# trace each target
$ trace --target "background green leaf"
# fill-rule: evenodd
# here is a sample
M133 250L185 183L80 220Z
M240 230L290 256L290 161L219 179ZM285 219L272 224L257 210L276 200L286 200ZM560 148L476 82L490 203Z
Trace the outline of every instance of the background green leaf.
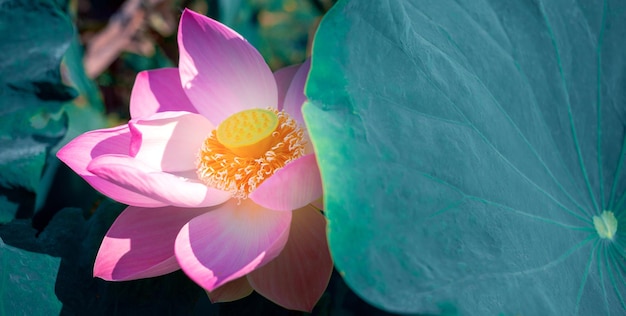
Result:
M0 315L58 315L61 309L61 303L54 294L54 287L56 276L61 260L44 254L33 253L19 248L15 248L7 245L0 239Z
M311 73L305 90L310 102L303 109L324 180L326 211L329 221L329 240L335 263L349 285L365 299L379 307L398 312L444 313L455 310L462 315L616 315L626 313L626 204L626 147L626 3L622 1L403 1L340 1L324 19L315 38ZM605 210L613 210L619 221L615 240L600 239L591 220Z
M58 142L65 134L66 120L61 111L62 103L71 99L75 96L74 90L62 84L59 68L60 61L73 36L73 28L71 20L59 9L54 1L23 1L1 0L0 5L0 72L0 157L0 186L7 188L19 187L35 192L43 170L48 150Z

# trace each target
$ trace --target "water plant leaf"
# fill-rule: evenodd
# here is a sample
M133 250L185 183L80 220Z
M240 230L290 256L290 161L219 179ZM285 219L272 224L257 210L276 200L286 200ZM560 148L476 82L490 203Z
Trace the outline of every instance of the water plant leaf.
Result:
M45 254L36 253L6 245L0 237L0 315L48 315L59 314L61 307L61 303L54 294L54 287L57 273L61 260Z
M62 57L72 38L74 30L70 19L53 0L26 1L0 0L0 33L3 37L0 41L0 149L0 186L7 188L21 187L32 192L36 190L46 159L47 151L63 137L67 123L61 111L62 103L75 97L75 91L62 83L59 68Z
M376 306L396 312L437 314L452 310L462 315L617 315L626 313L626 192L626 54L626 2L613 0L590 2L565 0L543 1L413 1L387 0L379 1L340 1L323 20L315 38L311 71L305 92L310 100L303 111L319 161L325 192L325 209L329 222L329 245L338 270L357 293Z

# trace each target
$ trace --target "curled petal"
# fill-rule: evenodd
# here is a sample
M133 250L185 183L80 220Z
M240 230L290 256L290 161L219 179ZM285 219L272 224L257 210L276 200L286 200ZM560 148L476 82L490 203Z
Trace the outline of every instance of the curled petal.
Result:
M167 172L176 172L194 169L198 152L206 138L214 128L208 120L199 114L184 112L163 112L139 119L131 120L129 124L131 135L130 155L143 162L150 167Z
M303 104L306 100L306 97L304 93L304 89L306 81L310 68L310 59L307 59L299 68L293 79L285 97L284 104L284 110L294 118L300 126L304 127L305 123L303 118L301 109Z
M181 18L179 29L178 40L180 53L179 70L182 86L191 101L200 114L205 116L216 125L232 114L247 109L273 107L277 107L277 92L276 83L271 71L258 51L237 33L221 23L189 10L185 9Z
M152 168L140 161L131 157L115 155L105 155L95 159L88 165L88 170L102 178L129 190L173 206L182 207L203 207L216 205L224 202L230 198L231 194L227 192L208 187L197 179L195 171L191 171L175 175Z
M94 276L111 281L124 281L163 275L180 269L174 254L174 241L181 227L195 217L209 210L200 208L192 209L182 209L173 207L151 208L140 208L131 206L124 210L109 229L103 240L96 258L94 268Z
M285 97L293 79L295 75L300 67L300 65L294 65L282 68L274 72L274 77L276 81L277 85L278 99L278 104L277 106L278 110L282 110Z
M251 294L253 290L246 277L244 276L227 283L210 292L207 290L207 295L212 303L225 302L229 302L237 300L246 297Z
M87 169L90 162L99 156L112 154L125 155L129 155L130 138L131 138L128 126L124 125L118 127L91 131L83 134L74 139L58 151L57 157L71 168L75 172L89 183L93 187L100 192L105 195L124 204L142 207L158 207L167 205L166 203L151 198L127 189L100 177L94 174Z
M322 184L319 170L316 158L314 154L308 154L288 164L262 183L262 184L248 196L258 204L270 209L288 211L302 207L312 202L322 196Z
M183 111L197 113L197 111L191 103L182 88L180 81L179 73L177 68L163 68L153 70L143 71L137 74L130 98L130 113L132 119L148 116L158 112L173 111Z
M182 228L176 240L175 249L177 259L183 271L193 280L208 291L213 291L220 286L245 275L276 257L284 246L287 240L291 218L291 212L277 212L260 207L248 199L239 201L234 198L216 209L195 218Z
M333 265L329 251L326 236L326 220L320 212L310 206L294 211L288 241L280 255L275 259L262 267L250 273L248 279L253 288L260 294L272 301L288 309L298 310L310 312L326 289L333 269Z

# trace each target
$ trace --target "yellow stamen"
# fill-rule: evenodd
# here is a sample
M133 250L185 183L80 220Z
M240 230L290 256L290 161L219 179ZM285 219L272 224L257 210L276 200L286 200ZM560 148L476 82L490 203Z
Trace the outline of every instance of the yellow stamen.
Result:
M292 118L284 112L273 109L253 109L239 112L232 115L222 122L205 141L198 155L197 168L198 177L207 185L218 189L232 192L234 197L244 199L266 179L288 163L304 155L305 144L303 131Z

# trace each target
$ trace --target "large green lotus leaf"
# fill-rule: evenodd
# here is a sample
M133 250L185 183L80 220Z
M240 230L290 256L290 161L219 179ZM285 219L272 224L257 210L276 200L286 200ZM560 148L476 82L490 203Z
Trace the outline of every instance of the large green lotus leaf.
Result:
M44 254L36 253L6 245L0 237L0 315L58 315L61 309L61 303L54 294L54 286L57 272L59 268L60 260Z
M74 97L74 91L62 84L59 68L60 61L73 36L73 26L66 14L51 0L24 1L14 0L0 0L0 167L0 186L11 188L21 187L31 191L35 191L45 163L47 151L62 138L65 132L66 122L61 112L62 103Z
M56 293L59 289L59 274L62 269L65 258L58 258L78 253L76 243L71 240L81 238L82 211L77 209L66 209L57 216L60 220L53 220L40 235L33 227L30 219L16 219L7 224L0 225L0 316L8 315L59 315L62 309L62 303ZM76 215L71 217L66 215Z
M497 0L417 1L340 1L321 23L314 44L312 68L305 92L310 100L303 111L319 161L324 186L329 242L335 262L348 284L370 303L397 312L441 313L455 309L460 315L626 315L626 204L625 128L626 119L626 1L501 1ZM594 225L594 215L599 226L618 227L612 238L601 238ZM615 221L601 213L605 210L614 212Z

